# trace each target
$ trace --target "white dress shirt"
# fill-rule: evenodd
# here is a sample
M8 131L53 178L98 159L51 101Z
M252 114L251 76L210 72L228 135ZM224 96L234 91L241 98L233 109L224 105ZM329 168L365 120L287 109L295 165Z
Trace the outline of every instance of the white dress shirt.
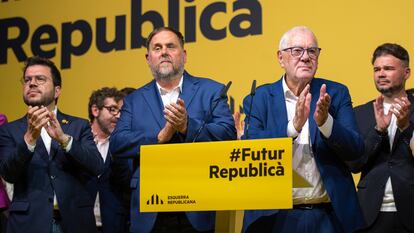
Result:
M296 105L298 99L288 87L284 77L283 82L283 89L285 98L285 102L289 121L287 129L287 133L289 137L295 138L293 141L293 148L292 169L294 170L313 186L309 188L293 188L293 204L313 204L330 202L330 200L322 180L313 155L310 139L309 124L309 118L313 120L313 114L311 114L299 134L293 126L293 119L295 115ZM328 115L328 118L324 125L318 128L327 139L331 135L333 124L333 119L331 115ZM317 96L313 96L313 98L317 98Z
M383 203L382 203L380 211L385 212L395 212L397 211L394 199L392 187L391 178L390 176L387 181L386 186L384 192ZM397 122L397 120L394 114L392 114L391 121L389 125L387 130L388 132L389 141L390 145L390 150L391 152L392 148L397 128L396 120ZM391 103L387 103L385 101L383 105L384 107L384 114L388 114L389 110L391 106Z
M183 76L182 76L179 83L176 87L169 91L163 88L157 83L156 84L162 100L163 104L164 107L172 103L176 103L178 99L179 95L182 91L183 80Z

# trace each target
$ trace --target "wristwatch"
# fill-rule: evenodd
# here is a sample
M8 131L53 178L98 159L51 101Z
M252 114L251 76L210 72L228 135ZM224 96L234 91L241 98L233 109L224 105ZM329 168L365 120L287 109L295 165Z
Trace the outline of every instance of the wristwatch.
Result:
M64 142L59 145L63 148L61 149L66 149L66 148L71 140L73 138L69 135L67 135L68 139Z

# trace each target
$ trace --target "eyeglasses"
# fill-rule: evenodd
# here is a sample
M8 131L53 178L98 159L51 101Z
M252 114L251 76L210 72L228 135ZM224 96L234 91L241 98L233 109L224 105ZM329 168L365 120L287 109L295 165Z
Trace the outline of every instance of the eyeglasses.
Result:
M118 107L108 106L104 106L102 107L106 109L111 113L109 114L116 115L120 113L120 109L116 108Z
M22 86L23 85L28 85L33 82L31 81L34 80L37 85L41 85L45 84L48 79L46 76L42 75L37 75L33 76L26 76L21 79Z
M322 48L315 47L311 47L306 49L301 47L291 47L281 50L284 51L290 50L292 56L296 58L298 58L302 57L305 51L307 51L308 56L313 59L315 59L319 56L321 49Z

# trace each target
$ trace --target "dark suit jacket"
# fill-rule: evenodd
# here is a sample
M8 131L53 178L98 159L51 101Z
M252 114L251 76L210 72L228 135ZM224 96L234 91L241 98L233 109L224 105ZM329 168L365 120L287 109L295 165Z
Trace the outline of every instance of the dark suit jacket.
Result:
M139 158L141 145L157 144L157 136L159 132L165 125L165 119L163 115L163 106L161 98L157 89L156 82L153 80L126 97L123 106L120 119L111 137L110 144L110 149L114 156ZM223 85L209 79L193 77L185 72L180 98L184 99L188 115L187 135L183 135L178 133L172 138L171 143L175 143L192 142L198 130L212 110L212 103L219 102L212 115L198 137L196 141L214 141L236 139L236 133L232 116L227 103L227 98L220 98L220 91L223 87ZM139 213L139 165L133 175L131 181L132 192L131 197L131 232L136 233L146 233L150 232L156 219L157 213ZM215 216L214 212L186 212L187 216L191 224L198 230L203 231L214 228Z
M380 210L383 199L386 182L391 177L392 186L396 207L398 212L397 216L406 227L414 231L414 159L409 144L414 127L414 114L412 114L414 107L414 98L409 94L409 99L412 104L410 111L410 124L408 128L403 131L397 130L394 139L392 150L390 150L389 139L388 135L382 136L374 129L376 122L373 107L373 101L364 104L355 108L355 112L359 128L365 139L365 152L363 157L359 160L353 163L353 172L361 172L361 178L358 185L358 195L368 227L375 221Z
M87 187L87 183L101 173L103 165L102 159L95 145L89 123L85 120L57 112L57 117L65 133L73 137L72 147L69 152L65 152L53 139L49 156L41 137L37 140L34 152L30 152L23 138L27 127L27 121L25 117L0 127L0 172L6 181L14 184L14 190L13 199L9 209L10 215L7 228L7 232L50 232L54 201L54 194L56 194L63 225L68 233L85 233L96 232L96 226L93 212L94 200L94 195Z
M363 141L357 129L350 96L348 90L344 85L323 79L314 78L311 82L311 87L310 91L312 95L311 108L309 116L309 126L311 143L317 166L326 189L331 200L335 215L341 224L342 228L346 233L350 233L361 227L363 223L361 211L359 206L352 176L345 163L345 161L356 159L363 153ZM256 95L253 100L253 105L250 110L250 106L251 96L246 97L244 101L244 108L246 116L251 114L249 134L249 138L270 138L287 137L287 131L288 119L283 89L282 85L283 79L281 79L275 83L258 88ZM334 118L332 133L329 138L325 138L319 130L313 118L314 113L322 84L326 84L327 88L327 92L331 97L331 104L329 110L330 115ZM278 210L258 210L256 211L245 211L244 224L243 229L246 230L249 225L260 217L273 214Z
M100 209L101 213L102 229L102 233L125 233L129 232L128 220L129 210L129 199L128 197L130 193L129 185L130 179L130 171L129 169L128 160L122 159L114 159L110 153L108 152L107 158L104 164L104 171L98 179L97 185L97 189L99 193Z

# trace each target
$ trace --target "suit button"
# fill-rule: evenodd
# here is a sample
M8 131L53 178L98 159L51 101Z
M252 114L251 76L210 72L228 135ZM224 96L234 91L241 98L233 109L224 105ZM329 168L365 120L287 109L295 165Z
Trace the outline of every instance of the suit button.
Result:
M50 177L52 180L56 178L56 176L52 175Z

